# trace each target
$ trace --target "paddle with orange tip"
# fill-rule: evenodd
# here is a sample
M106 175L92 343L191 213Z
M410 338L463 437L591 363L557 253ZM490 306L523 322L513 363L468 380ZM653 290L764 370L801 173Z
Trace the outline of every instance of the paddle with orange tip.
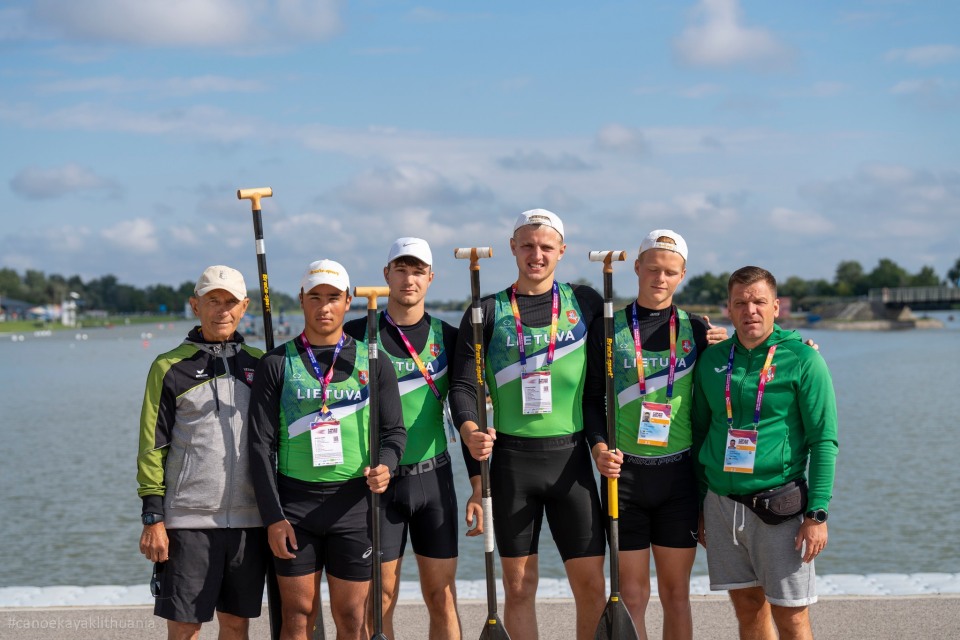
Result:
M378 398L378 330L377 297L389 297L389 288L385 286L354 287L354 297L363 297L367 299L367 341L369 360L368 400L369 404L369 444L370 468L373 469L380 465L380 434ZM383 632L382 599L380 493L371 493L372 582L371 594L372 604L373 632L372 640L388 640Z
M619 580L618 478L606 478L609 516L610 572L611 592L606 606L600 619L594 640L639 640L639 636L629 612L620 597ZM604 346L605 364L607 440L611 451L617 450L616 401L613 374L613 347L614 333L612 276L613 272L613 261L625 261L626 251L590 251L589 260L593 262L603 262L604 316Z

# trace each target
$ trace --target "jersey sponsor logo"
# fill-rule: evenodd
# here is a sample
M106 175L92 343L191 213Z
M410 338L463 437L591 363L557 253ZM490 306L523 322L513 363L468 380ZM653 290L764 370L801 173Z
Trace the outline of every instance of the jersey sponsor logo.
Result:
M545 346L549 345L550 339L549 333L543 334L524 335L524 346L534 345L539 346ZM566 331L558 330L556 340L558 344L565 342L575 342L577 338L573 331ZM505 345L509 348L517 346L517 335L506 335Z
M302 373L298 371L295 371L292 375L292 379L295 380L301 380L302 378Z
M198 369L197 371L196 369L196 374L195 378L200 379L204 379L209 377L205 369Z
M727 365L723 365L723 366L714 368L715 372L716 373L721 374L725 374L727 370L728 366Z
M431 343L430 346L430 352L433 357L438 357L440 353L440 345L436 343Z
M362 558L367 559L365 558L369 558L372 555L373 551L372 547L368 547L368 549L362 554Z
M567 320L572 324L577 324L579 321L579 317L576 310L571 309L566 312Z
M367 385L368 381L368 372L365 370L359 370L358 373L358 379L361 385Z
M328 393L328 401L338 401L342 400L357 401L364 399L361 391L352 389L330 389ZM296 391L296 396L298 400L322 400L323 396L322 389L316 388L311 388L305 389L299 386Z
M419 369L414 361L409 359L394 361L394 365L398 376L404 375L408 373L419 372ZM424 363L426 369L432 375L436 375L435 361L432 361Z
M244 377L248 384L252 384L254 379L254 369L248 368L244 368Z
M690 353L692 349L692 345L690 340L684 339L686 340L682 340L681 346L684 353Z

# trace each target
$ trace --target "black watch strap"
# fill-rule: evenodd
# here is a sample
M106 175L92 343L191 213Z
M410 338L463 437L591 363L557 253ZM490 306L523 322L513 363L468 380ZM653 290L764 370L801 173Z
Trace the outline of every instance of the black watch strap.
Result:
M819 523L827 522L828 514L824 509L817 509L806 512L805 517L812 519Z
M142 513L141 519L144 525L151 525L163 522L164 519L163 514L153 513Z

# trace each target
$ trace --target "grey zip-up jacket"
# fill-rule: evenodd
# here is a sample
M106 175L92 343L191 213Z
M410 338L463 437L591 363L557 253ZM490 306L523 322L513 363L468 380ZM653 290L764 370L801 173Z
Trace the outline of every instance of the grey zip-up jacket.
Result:
M181 345L155 358L148 375L141 416L137 479L144 512L163 514L166 529L246 528L262 526L252 485L249 462L247 417L254 370L263 352L245 344L237 332L225 343L206 343L196 326Z

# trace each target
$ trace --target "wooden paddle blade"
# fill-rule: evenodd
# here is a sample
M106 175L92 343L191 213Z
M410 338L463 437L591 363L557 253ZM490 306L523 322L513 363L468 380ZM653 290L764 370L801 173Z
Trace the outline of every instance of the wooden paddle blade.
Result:
M494 616L493 618L488 619L480 635L480 640L510 640L510 637L504 627L498 616Z
M620 598L610 597L602 615L595 636L595 640L639 640L639 636L630 614Z

